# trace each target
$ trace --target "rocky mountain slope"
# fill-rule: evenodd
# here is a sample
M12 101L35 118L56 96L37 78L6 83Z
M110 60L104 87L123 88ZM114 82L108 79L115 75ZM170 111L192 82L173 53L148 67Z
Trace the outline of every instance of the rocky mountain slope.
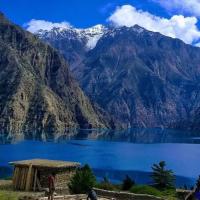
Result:
M83 60L87 52L95 47L98 40L102 37L105 32L107 32L107 28L102 25L97 25L95 26L90 28L84 29L79 29L71 27L65 28L53 28L51 31L41 30L36 33L39 37L52 45L56 48L60 50L60 51L68 62L70 66L71 69L74 69L79 66L79 65Z
M99 127L105 127L106 125L101 115L91 104L72 76L64 59L58 52L48 45L40 41L37 37L8 21L1 12L0 17L0 132L6 134L17 134L24 133L28 135L39 135L48 133L49 136L58 132L64 132L69 127L80 127L84 128Z
M64 54L66 59L71 59L71 51L66 51L66 47L70 47L73 52L81 49L82 53L77 53L81 58L77 65L76 61L70 60L73 67L71 69L84 90L89 97L107 111L117 121L125 127L162 127L185 128L200 128L200 94L199 90L200 68L200 49L186 44L179 40L170 38L157 33L148 31L138 26L129 27L111 28L105 30L94 47L90 49L80 48L73 48L73 44L78 44L79 40L68 40L69 36L63 37L60 41L59 37L46 38L44 34L39 36L49 42ZM62 40L62 46L60 45Z

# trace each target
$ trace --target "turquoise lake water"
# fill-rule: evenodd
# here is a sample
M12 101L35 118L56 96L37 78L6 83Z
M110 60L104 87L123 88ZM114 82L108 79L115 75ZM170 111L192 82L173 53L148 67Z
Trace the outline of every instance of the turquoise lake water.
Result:
M84 130L76 131L72 130L70 136L61 135L55 138L46 138L42 140L38 140L38 138L15 139L6 137L1 137L0 152L0 164L1 168L0 175L1 177L10 175L12 171L8 163L11 161L36 158L40 158L57 160L76 161L80 162L82 164L88 163L93 169L98 179L102 179L105 175L114 182L119 182L128 174L139 183L150 183L151 181L150 177L151 167L153 164L163 160L167 162L167 167L173 170L177 176L177 180L176 184L180 186L184 184L190 185L194 184L195 180L200 173L200 140L198 132L187 132L170 130L152 129L132 129L127 131Z

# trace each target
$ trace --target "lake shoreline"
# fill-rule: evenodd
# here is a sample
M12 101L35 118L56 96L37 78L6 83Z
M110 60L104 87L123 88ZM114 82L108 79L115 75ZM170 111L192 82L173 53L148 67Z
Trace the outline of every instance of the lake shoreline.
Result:
M116 170L102 169L92 168L93 171L98 181L101 182L106 176L109 180L109 181L115 184L121 183L127 175L131 177L137 184L151 184L152 182L151 177L150 179L151 172L140 171L134 170ZM189 188L195 185L196 179L194 178L175 175L176 179L175 185L179 188L179 187L183 187L185 184ZM4 179L12 177L13 170L12 167L2 166L0 166L0 180L4 180Z
M1 166L9 167L8 163L12 161L38 158L45 159L71 161L77 161L84 165L85 164L89 164L96 174L99 179L107 175L112 180L115 182L120 181L128 174L139 183L146 183L150 182L149 177L149 173L153 164L161 161L165 161L167 165L167 168L173 170L176 175L177 173L177 184L175 185L181 186L184 184L190 185L194 184L196 179L200 173L199 168L200 163L199 159L200 151L200 141L198 137L194 137L199 133L189 132L184 132L172 130L162 130L155 128L157 129L131 129L124 131L120 131L82 130L77 135L77 129L68 136L69 137L61 135L51 140L38 140L35 138L29 138L29 140L11 140L10 143L3 139L4 142L0 144L0 152L8 152L0 155L1 159L0 162ZM1 173L7 174L12 173L5 171Z

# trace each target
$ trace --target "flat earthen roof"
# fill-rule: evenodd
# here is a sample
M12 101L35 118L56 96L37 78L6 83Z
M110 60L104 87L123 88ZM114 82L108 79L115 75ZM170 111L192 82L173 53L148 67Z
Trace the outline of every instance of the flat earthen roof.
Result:
M62 161L53 160L37 159L31 159L33 160L29 160L15 161L8 163L15 166L28 166L32 165L32 167L39 167L56 168L65 168L76 167L80 166L80 163L76 162Z

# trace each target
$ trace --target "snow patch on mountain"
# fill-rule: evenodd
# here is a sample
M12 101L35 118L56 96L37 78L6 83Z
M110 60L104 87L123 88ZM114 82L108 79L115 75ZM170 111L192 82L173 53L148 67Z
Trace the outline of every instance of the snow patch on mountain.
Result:
M93 49L96 45L98 41L102 36L104 34L100 35L101 34L97 35L96 35L92 37L88 38L88 40L86 46L88 49Z
M99 25L94 26L90 28L85 29L81 30L83 31L83 33L87 39L86 47L89 49L93 49L96 45L98 41L104 34L107 30L107 28L106 28L102 25L99 24Z
M96 45L98 41L104 34L107 30L107 28L100 24L99 24L92 27L84 29L82 29L70 27L62 28L64 27L55 27L50 30L40 30L36 33L40 38L44 38L49 39L56 40L64 38L67 38L73 40L73 39L76 40L84 41L85 43L86 48L89 50L93 49Z

